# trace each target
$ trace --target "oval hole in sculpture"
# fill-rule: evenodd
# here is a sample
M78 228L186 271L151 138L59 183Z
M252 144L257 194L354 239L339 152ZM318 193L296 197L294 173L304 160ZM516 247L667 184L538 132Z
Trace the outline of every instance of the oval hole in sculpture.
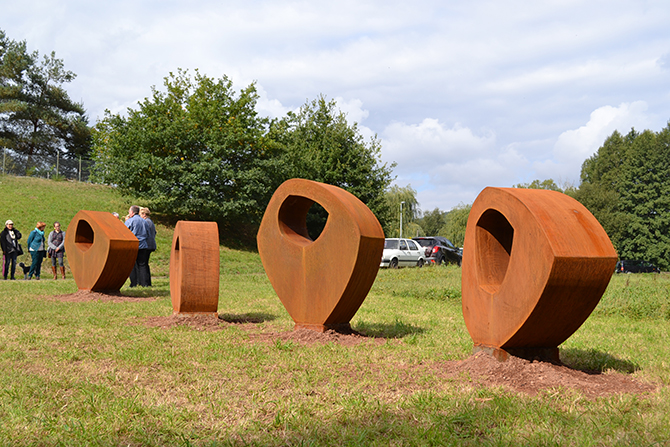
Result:
M80 251L85 252L90 249L93 244L94 240L94 232L92 228L88 222L84 220L80 220L77 225L75 233L75 245Z
M290 195L283 202L278 213L279 227L283 235L295 243L301 245L308 245L317 239L320 235L324 228L328 218L328 213L323 207L312 200L305 197Z
M489 209L482 214L476 225L476 264L479 286L490 294L494 294L499 290L507 271L513 243L514 230L506 218L498 210Z

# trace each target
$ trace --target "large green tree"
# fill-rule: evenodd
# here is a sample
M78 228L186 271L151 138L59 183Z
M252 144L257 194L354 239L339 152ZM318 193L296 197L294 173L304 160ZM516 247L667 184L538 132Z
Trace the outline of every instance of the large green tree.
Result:
M0 145L30 159L34 155L61 155L72 158L88 153L91 143L88 121L82 104L72 101L63 85L72 81L75 77L74 73L65 69L63 61L55 57L54 51L40 60L38 51L28 52L25 41L18 42L7 38L5 32L0 29Z
M127 116L107 112L94 129L94 180L115 185L144 199L158 210L181 218L218 221L224 229L235 227L241 229L258 223L274 189L284 176L280 160L271 141L265 138L266 120L258 116L255 109L258 96L253 83L237 93L233 89L232 81L226 77L213 79L196 72L194 77L181 70L164 78L164 92L152 87L152 95L139 103L137 109L128 109Z
M316 100L306 102L297 112L289 112L286 117L274 121L270 127L269 138L278 143L283 152L282 157L286 178L304 178L338 186L350 192L366 204L377 217L384 228L388 228L391 217L391 211L384 195L392 180L391 167L381 162L381 143L376 137L366 141L359 131L357 123L349 124L344 113L338 109L335 101L329 101L322 94ZM315 205L315 210L308 215L308 227L312 235L324 226L327 216L326 212Z
M608 234L622 259L645 259L653 262L663 269L670 268L670 162L670 125L657 133L647 130L641 133L632 130L625 136L615 131L591 158L587 159L582 166L581 186L574 196L584 204L600 222Z
M456 247L462 247L464 243L465 233L468 219L471 208L470 204L466 205L461 203L445 214L445 224L440 230L439 235L448 238Z

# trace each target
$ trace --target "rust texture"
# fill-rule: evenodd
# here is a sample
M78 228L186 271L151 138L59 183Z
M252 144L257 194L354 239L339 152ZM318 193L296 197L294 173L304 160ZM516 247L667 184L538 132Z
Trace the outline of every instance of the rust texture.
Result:
M106 291L118 291L124 284L133 268L137 257L139 241L131 231L117 218L108 212L91 211L81 210L74 217L69 224L65 240L65 249L73 276L79 290Z
M276 190L265 212L257 237L259 253L269 279L281 301L295 322L295 328L305 328L322 332L328 329L343 331L350 330L350 321L366 297L376 277L384 243L384 233L377 219L365 204L349 192L334 186L302 179L293 179L285 182ZM328 212L327 222L318 238L312 241L307 232L306 217L310 208L316 202Z
M606 233L591 213L577 201L559 192L544 190L489 187L483 190L473 204L467 224L462 267L462 305L465 322L477 350L503 350L510 354L528 358L537 357L558 361L558 346L577 330L597 305L609 282L617 260L617 254ZM505 357L499 352L496 357Z
M174 314L184 315L193 314L216 314L218 309L220 265L219 242L218 226L216 222L200 222L178 221L174 230L170 261L170 291Z

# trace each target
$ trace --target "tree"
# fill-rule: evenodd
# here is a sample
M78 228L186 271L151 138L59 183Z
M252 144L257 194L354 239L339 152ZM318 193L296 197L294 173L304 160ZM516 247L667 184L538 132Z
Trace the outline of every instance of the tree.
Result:
M89 153L91 142L88 121L82 104L71 101L63 85L75 79L75 74L65 69L62 60L56 58L55 52L44 56L40 62L38 51L28 53L25 41L19 42L8 39L4 31L0 30L0 145L10 148L13 152L27 157L29 163L33 155L53 155L60 154L72 158Z
M461 203L446 214L444 226L440 230L439 235L447 238L456 246L462 247L464 242L466 228L467 222L471 208L471 205L466 205Z
M385 200L388 208L391 212L391 216L386 227L384 227L385 234L389 237L400 237L400 224L401 204L402 202L402 211L403 237L416 234L417 230L421 233L424 231L419 227L411 225L420 217L421 213L418 202L416 198L416 192L409 184L405 187L400 187L396 185L392 185L385 193Z
M275 145L265 137L267 120L257 116L255 108L258 97L255 86L251 84L236 94L228 77L213 79L196 72L194 79L187 72L180 70L175 74L171 73L164 80L165 92L152 87L152 95L139 103L137 110L128 109L126 117L107 111L103 119L95 126L93 151L95 161L94 180L112 184L149 202L157 210L182 218L219 221L223 230L234 227L239 231L258 224L274 190L285 176Z
M540 189L551 190L560 192L564 191L557 185L553 179L546 179L542 181L536 179L529 183L521 184L514 185L514 188L531 189Z
M340 187L350 192L366 204L377 217L384 228L388 227L391 215L384 193L392 181L391 171L392 167L381 163L381 145L376 136L366 142L361 135L356 123L349 125L344 114L338 110L335 101L329 101L322 95L315 100L306 102L297 112L289 112L286 117L271 123L269 137L278 143L282 149L286 178L302 178L322 182ZM327 212L315 205L308 216L308 229L313 237L320 232L327 219Z
M634 130L624 136L615 131L590 159L584 162L581 175L582 183L574 196L594 214L608 234L622 259L642 259L652 261L664 270L670 267L670 163L670 124L658 134L648 130L639 133Z
M445 225L446 221L446 213L442 211L437 206L434 210L425 212L421 218L417 222L422 228L426 235L438 235L441 228Z

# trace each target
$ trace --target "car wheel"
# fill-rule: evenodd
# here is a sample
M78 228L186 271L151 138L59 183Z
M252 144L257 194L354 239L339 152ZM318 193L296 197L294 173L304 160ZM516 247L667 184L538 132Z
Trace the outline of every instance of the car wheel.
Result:
M398 260L397 258L393 258L390 262L390 263L389 267L392 269L397 269L398 267Z
M423 259L419 259L418 263L417 261L417 265L419 268L423 267L424 263L424 260Z

